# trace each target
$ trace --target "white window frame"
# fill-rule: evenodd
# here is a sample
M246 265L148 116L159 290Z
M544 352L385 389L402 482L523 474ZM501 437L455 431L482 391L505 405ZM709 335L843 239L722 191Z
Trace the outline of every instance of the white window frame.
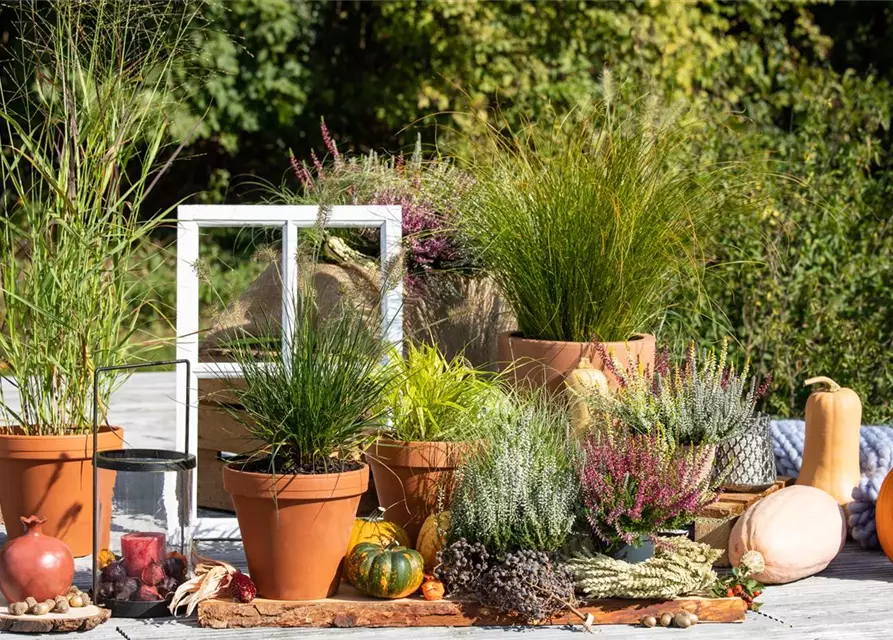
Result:
M194 400L190 406L186 406L186 369L178 366L176 374L177 443L185 438L186 411L192 426L188 452L198 456L198 379L240 377L241 371L236 363L199 363L199 276L196 270L199 253L200 228L206 227L257 227L278 228L282 229L282 341L287 340L293 323L288 302L297 292L298 269L296 255L299 229L317 226L321 208L313 205L182 205L178 207L176 327L176 358L189 360L191 364L191 379L187 381ZM326 228L379 228L382 277L381 320L386 339L398 346L403 340L402 306L403 302L402 278L395 278L389 289L385 286L388 266L398 260L402 239L402 208L396 205L332 206L327 213L325 224ZM197 491L198 469L192 479L191 523L193 539L241 539L236 517L197 518Z

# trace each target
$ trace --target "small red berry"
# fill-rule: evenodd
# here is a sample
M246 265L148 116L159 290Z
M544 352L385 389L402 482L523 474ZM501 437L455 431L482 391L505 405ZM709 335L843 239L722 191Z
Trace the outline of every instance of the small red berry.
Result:
M726 596L729 597L734 597L735 594L732 588L727 588L726 591Z
M762 592L759 590L757 590L753 592L753 597L756 598L760 596Z
M733 589L734 594L736 595L740 595L744 592L742 585L738 584L736 584Z

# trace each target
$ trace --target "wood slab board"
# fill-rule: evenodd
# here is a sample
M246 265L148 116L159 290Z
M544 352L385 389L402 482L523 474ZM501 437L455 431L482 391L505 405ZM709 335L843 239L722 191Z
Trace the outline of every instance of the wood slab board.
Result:
M750 493L737 491L721 491L718 501L698 513L698 517L705 518L727 518L732 516L739 515L752 505L761 499L793 483L793 478L779 476L774 484L763 491Z
M523 624L522 620L476 603L448 598L438 601L427 601L419 597L390 600L380 600L362 596L352 589L344 586L338 595L328 599L309 601L280 601L257 599L250 603L240 603L230 599L214 599L201 602L198 607L198 626L209 628L298 627L337 628L513 626ZM736 623L745 621L746 606L740 598L709 599L692 597L674 600L599 600L579 609L585 614L592 614L595 624L638 624L643 616L687 611L696 613L701 622ZM574 625L582 622L575 614L568 613L547 621L547 625Z
M8 614L8 607L4 603L0 608L0 631L15 633L39 633L89 631L108 620L111 612L107 609L92 605L86 607L72 608L67 613L49 613L42 616L26 615L16 616Z

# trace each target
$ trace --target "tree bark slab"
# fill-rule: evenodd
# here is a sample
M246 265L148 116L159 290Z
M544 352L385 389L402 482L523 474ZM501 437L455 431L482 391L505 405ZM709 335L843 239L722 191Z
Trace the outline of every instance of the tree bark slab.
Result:
M49 613L42 616L26 615L18 616L10 615L6 606L0 606L0 631L16 633L42 633L88 631L107 621L110 616L110 610L93 605L79 608L73 608L65 613Z
M330 599L307 601L279 601L259 599L247 604L227 599L214 599L201 602L198 607L199 626L211 628L294 627L343 628L368 627L438 627L511 626L524 624L522 620L473 602L450 599L427 601L419 597L390 600L380 600L361 596L344 586L340 594ZM579 610L584 614L592 614L594 624L638 624L643 616L684 611L696 613L701 622L744 622L746 611L745 602L738 598L709 599L692 597L674 600L630 600L612 599L595 601ZM580 624L580 618L570 612L543 623L549 625Z

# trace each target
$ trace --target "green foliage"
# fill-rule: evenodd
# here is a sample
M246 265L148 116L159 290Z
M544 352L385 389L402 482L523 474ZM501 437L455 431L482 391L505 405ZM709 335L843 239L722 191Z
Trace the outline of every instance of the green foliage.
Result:
M490 553L499 557L518 548L553 552L562 546L575 522L579 488L575 468L578 452L570 433L567 415L557 412L541 399L517 399L510 405L506 404L482 416L487 423L483 430L488 434L485 444L473 452L458 470L458 483L451 507L450 540L466 539L470 543L481 543Z
M146 290L135 285L131 275L139 262L135 250L164 218L165 211L139 222L146 199L176 152L167 153L170 123L164 113L171 104L170 70L188 53L187 41L195 14L178 6L96 0L89 2L22 3L18 8L20 39L10 54L20 61L24 76L3 86L0 107L4 145L0 166L3 190L0 236L0 307L3 313L0 335L0 357L11 380L18 386L21 408L15 411L1 398L4 418L32 435L83 433L92 425L93 368L127 361L135 346L131 340L141 306L151 300ZM123 376L110 374L102 380L103 399Z
M245 425L250 436L267 444L256 462L262 471L273 473L340 472L345 463L356 458L373 431L381 427L386 417L382 398L393 383L392 369L381 366L389 350L389 345L366 315L348 305L342 305L324 320L318 320L312 286L305 284L294 300L294 326L288 337L289 349L284 353L258 353L255 340L232 341L229 345L234 359L242 368L244 387L234 384L232 389L245 411L232 411L233 417ZM275 335L276 330L272 323L265 335Z
M460 356L448 362L435 345L408 343L404 346L405 356L396 355L392 361L396 371L394 375L395 383L387 393L385 399L392 429L386 432L389 437L402 441L459 441L472 440L480 436L479 423L482 414L503 401L502 392L491 375L474 369Z
M653 100L638 100L632 106L614 104L610 75L606 74L601 102L505 135L494 127L475 153L473 186L458 212L459 234L485 272L495 279L512 307L523 335L534 339L568 341L624 341L637 332L653 330L678 296L678 284L698 277L702 266L704 241L734 210L744 185L733 185L724 167L704 166L688 150L699 125L683 119L677 111L661 110Z

